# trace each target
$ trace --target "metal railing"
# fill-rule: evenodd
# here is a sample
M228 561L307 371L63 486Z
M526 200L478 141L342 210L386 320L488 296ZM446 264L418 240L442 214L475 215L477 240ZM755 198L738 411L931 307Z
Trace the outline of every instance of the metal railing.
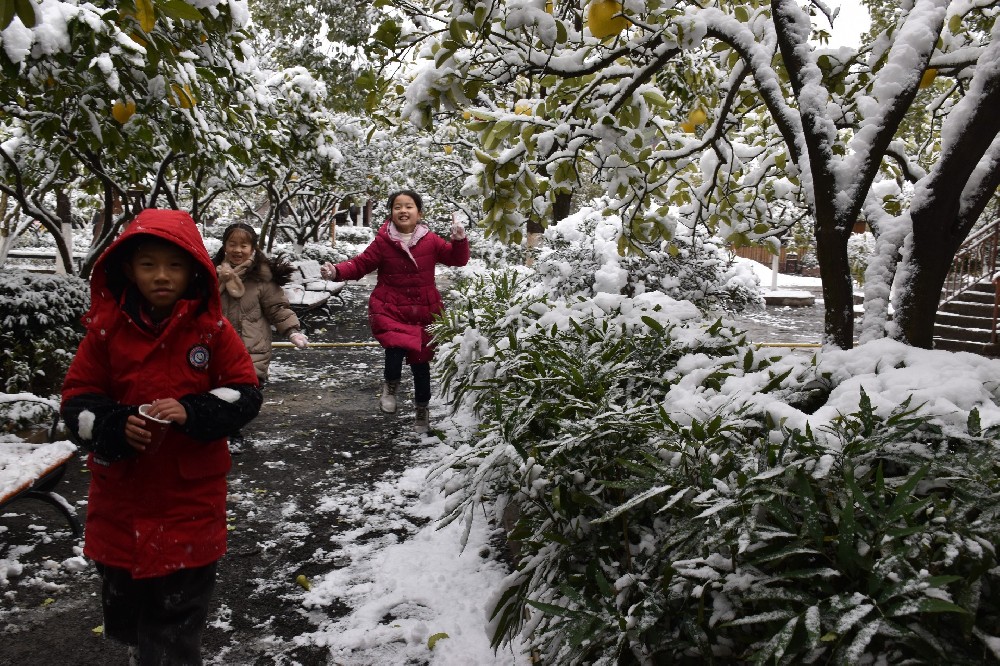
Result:
M997 344L998 336L997 328L998 320L998 315L1000 315L1000 277L994 279L994 301L993 316L991 336L991 344Z
M941 293L939 304L943 304L954 300L977 284L984 282L992 282L994 287L994 303L991 330L991 344L996 344L998 339L998 320L1000 320L1000 276L997 272L998 252L1000 248L1000 219L997 219L968 238L959 249L954 258Z
M942 289L940 300L941 304L951 301L978 283L986 281L993 281L997 274L998 245L1000 245L1000 218L978 231L967 239L956 253Z

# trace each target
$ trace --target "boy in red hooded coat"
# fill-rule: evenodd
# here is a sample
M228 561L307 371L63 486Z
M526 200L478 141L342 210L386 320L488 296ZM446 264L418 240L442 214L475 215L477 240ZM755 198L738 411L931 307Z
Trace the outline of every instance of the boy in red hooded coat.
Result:
M143 210L95 264L91 282L91 306L83 321L88 329L64 381L61 412L75 442L91 452L87 462L92 475L87 514L84 551L101 572L105 635L127 644L142 664L201 664L200 644L215 580L217 562L226 550L226 476L231 464L226 438L257 416L262 401L256 374L246 347L221 312L216 272L192 217L181 211L149 209ZM154 450L138 406L149 402L148 415L171 422L166 438Z

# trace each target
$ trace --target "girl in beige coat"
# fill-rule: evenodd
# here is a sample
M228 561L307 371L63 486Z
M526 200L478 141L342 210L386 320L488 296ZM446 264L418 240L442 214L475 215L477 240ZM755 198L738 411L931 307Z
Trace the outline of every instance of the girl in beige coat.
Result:
M305 348L309 342L300 329L300 322L290 306L281 286L288 283L294 268L285 261L270 259L257 248L257 233L250 225L236 222L225 229L222 240L223 244L213 259L217 269L223 313L237 331L249 351L258 378L262 386L268 378L268 371L272 356L272 325L280 337L285 337L298 348ZM238 451L243 439L242 433L231 438L234 452Z

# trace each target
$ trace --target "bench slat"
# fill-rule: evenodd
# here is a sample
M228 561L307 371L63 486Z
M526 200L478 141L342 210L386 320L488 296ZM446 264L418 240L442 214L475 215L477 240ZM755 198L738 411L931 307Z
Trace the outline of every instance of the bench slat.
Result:
M37 480L64 464L72 457L77 447L68 440L49 443L39 444L0 442L0 504L7 502L10 498L33 486Z

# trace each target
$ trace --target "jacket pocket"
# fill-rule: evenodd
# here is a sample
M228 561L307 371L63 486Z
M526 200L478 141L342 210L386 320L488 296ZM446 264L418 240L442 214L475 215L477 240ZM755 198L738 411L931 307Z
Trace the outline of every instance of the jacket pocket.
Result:
M225 438L209 442L193 442L184 448L188 449L179 459L178 463L179 475L186 480L192 480L203 479L215 476L226 476L231 466L231 460Z

